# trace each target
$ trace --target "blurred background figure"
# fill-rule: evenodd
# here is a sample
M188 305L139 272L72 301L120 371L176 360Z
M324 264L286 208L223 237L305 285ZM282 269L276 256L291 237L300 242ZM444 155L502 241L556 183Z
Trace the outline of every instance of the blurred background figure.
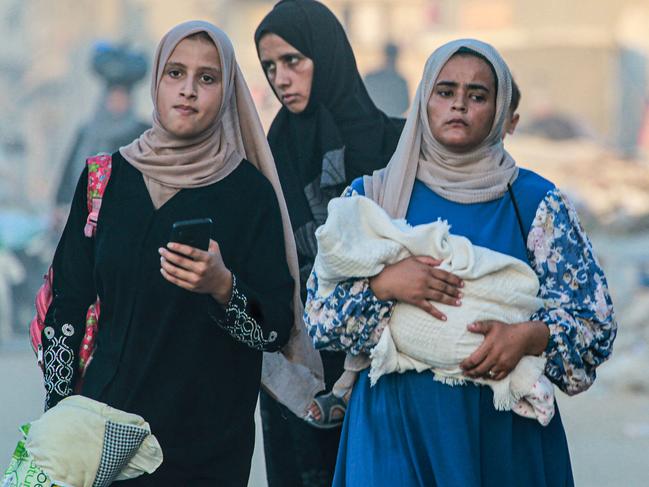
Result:
M0 344L10 339L13 332L13 308L11 286L24 280L24 269L20 263L10 250L3 243L0 239Z
M365 76L364 80L368 93L378 108L391 117L400 117L405 113L409 105L409 101L408 86L406 80L397 70L397 60L399 53L398 45L392 42L387 42L384 47L384 65L378 69L370 72Z
M56 193L56 206L67 209L71 201L79 175L84 167L85 159L88 155L103 152L111 153L131 142L149 127L148 123L138 119L134 111L134 103L131 95L133 86L143 78L147 71L147 64L144 55L130 49L124 45L99 42L95 46L91 61L93 70L102 81L105 87L92 118L81 126L71 147Z
M34 213L29 206L29 195L23 189L25 185L25 173L15 168L21 168L25 157L25 143L20 133L11 127L3 127L0 137L0 344L8 343L14 333L24 328L33 312L33 292L40 284L41 266L33 269L34 275L30 282L27 271L34 255L39 253L41 241L38 237L47 233L47 217Z
M20 134L10 127L8 126L2 126L0 132L0 207L6 208L17 203L24 203L25 197L20 190L24 183L24 175L16 170L16 165L22 161L25 155L25 143Z

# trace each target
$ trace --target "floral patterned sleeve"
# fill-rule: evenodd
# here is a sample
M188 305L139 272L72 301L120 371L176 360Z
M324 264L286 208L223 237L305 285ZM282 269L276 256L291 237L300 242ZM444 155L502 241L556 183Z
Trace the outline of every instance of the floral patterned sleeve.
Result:
M318 276L313 270L307 282L307 296L304 317L308 332L316 348L349 352L353 354L368 353L378 342L382 331L389 321L394 305L394 301L382 301L375 296L369 285L369 279L352 279L339 283L330 295L324 297L318 295ZM349 186L343 193L343 197L360 194Z
M575 209L559 189L549 191L537 210L527 241L529 258L540 280L540 297L545 300L545 307L534 314L531 319L545 322L551 331L545 354L547 358L546 374L561 390L571 395L584 391L592 384L596 376L595 368L609 358L617 330L617 326L605 276L596 258L591 243L582 228Z

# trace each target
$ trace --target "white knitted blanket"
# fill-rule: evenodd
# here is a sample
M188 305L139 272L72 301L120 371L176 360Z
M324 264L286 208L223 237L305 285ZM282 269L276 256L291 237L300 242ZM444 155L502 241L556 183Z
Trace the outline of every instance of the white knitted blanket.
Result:
M392 220L386 212L369 198L355 196L330 200L328 208L328 220L316 232L319 250L313 267L319 279L318 295L327 297L339 282L347 279L375 276L386 266L413 255L424 255L443 260L439 267L464 279L462 306L457 307L434 303L447 317L447 322L440 321L418 308L402 302L396 304L389 322L372 352L370 375L372 386L384 373L432 370L437 380L453 385L472 379L464 376L459 364L483 342L483 335L468 332L467 325L478 320L497 320L509 323L526 321L543 303L537 296L539 284L534 271L523 262L507 255L474 245L466 238L449 234L449 224L442 221L411 227L403 220ZM503 381L473 380L492 387L494 391L494 406L500 410L509 410L521 398L530 392L543 373L546 359L526 355Z

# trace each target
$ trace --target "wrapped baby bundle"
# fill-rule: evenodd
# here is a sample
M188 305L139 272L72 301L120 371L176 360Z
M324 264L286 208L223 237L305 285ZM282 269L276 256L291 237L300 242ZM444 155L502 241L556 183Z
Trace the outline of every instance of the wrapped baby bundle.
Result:
M329 203L327 222L317 230L318 252L314 267L319 282L318 293L322 298L328 296L339 282L352 278L362 278L376 275L386 266L413 255L426 255L443 261L439 268L450 272L464 280L462 305L457 307L434 303L447 317L447 321L440 321L417 307L401 302L396 304L389 322L372 352L369 375L373 386L384 373L433 370L436 380L452 385L461 384L468 380L488 385L494 390L494 406L500 410L509 410L524 396L532 391L534 385L544 374L545 358L526 355L508 376L500 381L473 379L464 376L459 366L483 341L483 335L469 332L466 325L479 320L497 320L509 323L527 321L544 303L538 298L539 282L533 270L523 262L510 256L474 245L466 238L450 234L448 223L441 221L412 227L403 220L392 220L384 210L369 198L355 196L335 199Z

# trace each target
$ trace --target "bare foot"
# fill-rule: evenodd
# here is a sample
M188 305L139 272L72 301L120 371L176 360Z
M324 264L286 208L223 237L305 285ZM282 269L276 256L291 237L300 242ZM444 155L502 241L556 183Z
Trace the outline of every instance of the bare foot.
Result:
M321 420L321 415L320 410L314 401L308 408L308 415L312 417L314 420L319 421Z

